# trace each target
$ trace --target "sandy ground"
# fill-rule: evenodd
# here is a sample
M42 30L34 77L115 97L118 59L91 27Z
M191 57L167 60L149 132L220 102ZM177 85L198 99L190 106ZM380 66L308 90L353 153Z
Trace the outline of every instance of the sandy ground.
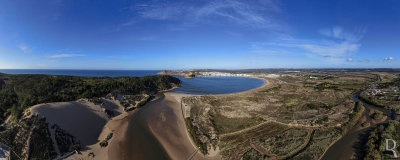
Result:
M160 93L161 96L156 100L149 103L142 108L122 119L115 124L121 124L120 128L115 128L119 134L114 138L112 140L109 149L108 159L117 159L121 160L130 159L168 159L185 160L193 156L193 160L201 160L205 159L210 160L219 159L223 158L219 154L219 150L212 151L212 155L207 155L205 156L198 152L196 146L191 139L187 131L181 107L181 98L187 96L194 96L196 95L183 94L171 92ZM265 84L258 88L263 88L269 84L265 79L261 79L265 81ZM250 91L244 91L246 92L234 93L237 94L245 94Z
M176 101L180 97L175 97L176 93L169 92L160 95L158 99L148 103L148 104L134 113L130 113L126 118L120 120L115 124L123 124L115 130L120 133L111 141L109 152L109 159L118 159L122 160L127 159L185 159L194 153L195 149L188 138L180 107L180 101Z
M210 160L217 159L221 159L218 149L211 155L205 156L198 152L188 133L181 108L181 98L185 96L195 96L171 92L158 93L158 97L141 108L127 113L123 111L123 107L119 104L117 100L103 100L104 104L100 106L83 100L71 102L63 102L43 104L37 105L31 108L31 113L46 117L50 125L57 124L71 134L81 141L83 148L81 154L75 154L67 158L75 160L82 159L114 160L149 159L155 159L159 160L166 159L187 159L192 156L194 160L206 159ZM107 147L102 148L98 143L103 140L111 131L113 135ZM103 110L103 107L112 110L118 115L110 120ZM94 159L88 156L92 151L95 155ZM259 88L265 87L268 83L267 82Z
M80 102L63 102L43 104L32 107L31 112L33 114L37 114L41 117L46 117L47 122L51 124L56 124L78 139L79 139L82 145L91 145L96 143L99 136L105 125L109 119L105 113L97 106L92 103L82 101Z
M117 133L116 137L112 139L109 149L109 155L108 159L117 159L121 160L130 159L178 159L187 159L193 155L193 159L220 159L220 157L205 157L197 151L196 147L189 137L183 117L180 102L181 97L190 95L182 94L171 92L165 92L158 99L153 101L134 113L130 113L127 117L114 122L120 125L115 131Z
M81 143L82 147L82 154L75 154L66 159L88 159L88 153L92 152L96 155L94 159L107 159L108 147L103 148L97 143L105 139L108 134L112 132L111 127L115 127L115 123L107 123L112 122L108 116L104 111L105 108L113 111L118 116L113 118L117 120L117 117L126 117L126 113L123 113L123 106L120 105L118 101L105 99L103 101L103 105L96 105L83 99L70 102L63 102L49 103L36 105L30 108L30 112L34 115L39 115L39 117L45 117L50 126L56 124L78 139ZM54 136L52 131L52 140ZM57 152L57 148L55 144L56 150Z

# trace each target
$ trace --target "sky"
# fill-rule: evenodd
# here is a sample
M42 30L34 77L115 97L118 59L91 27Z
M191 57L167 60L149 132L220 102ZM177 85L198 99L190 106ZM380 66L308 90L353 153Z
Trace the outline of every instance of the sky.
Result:
M266 68L400 68L400 0L257 0L150 0L145 1L117 0L110 1L94 0L0 0L0 69L138 69L159 70L170 69L174 70L187 69L243 69Z

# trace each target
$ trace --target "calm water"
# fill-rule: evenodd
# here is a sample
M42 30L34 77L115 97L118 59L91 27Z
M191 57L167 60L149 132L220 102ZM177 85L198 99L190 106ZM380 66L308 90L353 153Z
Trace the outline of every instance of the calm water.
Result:
M237 77L199 77L192 79L187 79L180 77L182 83L182 87L174 90L174 92L180 93L191 94L205 95L206 94L224 94L240 92L249 90L257 88L265 84L263 80L253 78Z
M192 79L186 79L180 76L175 77L179 78L182 82L181 88L176 89L173 91L178 93L193 94L201 95L210 94L224 94L240 92L249 90L260 87L264 84L264 81L258 79L241 77L200 77ZM0 73L15 74L36 74L59 75L84 76L93 77L101 77L106 76L111 77L130 76L139 77L152 75L156 75L156 73L162 70L56 70L34 69L11 69L13 70L0 69Z

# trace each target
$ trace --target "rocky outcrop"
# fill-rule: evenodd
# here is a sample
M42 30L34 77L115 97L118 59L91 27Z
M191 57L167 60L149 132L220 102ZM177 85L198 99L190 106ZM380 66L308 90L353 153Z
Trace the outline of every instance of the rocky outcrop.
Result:
M160 71L162 72L158 72L157 74L162 75L169 75L184 76L186 78L194 78L198 76L195 71Z

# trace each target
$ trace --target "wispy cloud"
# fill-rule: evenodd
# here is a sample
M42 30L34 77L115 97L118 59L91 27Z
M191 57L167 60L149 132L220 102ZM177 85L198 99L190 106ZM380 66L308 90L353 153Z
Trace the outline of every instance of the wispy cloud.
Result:
M322 29L318 32L322 35L336 39L342 40L350 42L356 42L362 39L363 36L366 31L366 29L359 29L354 33L345 31L342 27L336 26L337 27L329 28Z
M148 19L177 21L187 23L207 23L209 22L230 23L249 26L266 28L275 26L277 22L275 16L281 12L278 1L272 0L257 0L253 1L231 0L221 0L217 1L199 1L152 1L149 3L137 5L133 7L133 10L137 12L143 18Z
M32 51L32 49L28 46L25 44L19 44L18 47L22 52L27 53L31 53Z
M74 57L78 57L87 56L83 54L54 54L56 55L51 55L50 58L67 58Z
M289 36L277 40L273 42L261 43L260 48L276 48L278 47L282 50L289 50L296 49L296 50L306 54L310 58L318 60L323 61L334 63L340 63L353 61L353 59L349 59L348 57L352 56L358 52L361 46L360 40L361 40L365 32L364 29L353 32L349 32L345 30L340 27L333 27L335 28L325 29L319 30L318 33L323 37L320 39L302 39L296 38ZM289 52L295 54L297 53Z
M296 44L295 47L301 48L313 53L317 54L326 58L329 57L345 57L351 55L351 54L356 52L359 50L360 44L356 43L342 42L336 43L338 42L327 42L329 43L316 44L318 43L304 44Z

